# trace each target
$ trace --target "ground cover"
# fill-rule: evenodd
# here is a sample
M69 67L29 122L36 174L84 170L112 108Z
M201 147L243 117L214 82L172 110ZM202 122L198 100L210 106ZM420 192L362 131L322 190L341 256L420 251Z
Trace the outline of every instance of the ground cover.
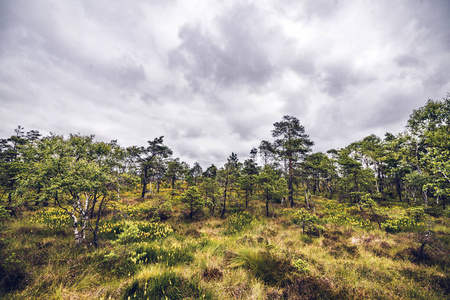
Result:
M450 288L449 248L450 242L450 219L446 216L433 216L423 211L415 211L399 203L377 206L374 212L352 205L314 196L315 209L308 210L301 203L292 208L279 204L274 204L272 217L266 217L264 203L253 201L247 211L237 206L230 206L226 218L212 217L206 208L191 219L188 211L177 195L172 195L168 190L156 196L151 196L143 200L132 194L119 201L110 203L104 213L99 232L100 244L97 249L88 242L80 246L75 245L69 219L56 207L43 208L37 211L25 210L17 217L3 221L0 236L0 294L2 299L166 299L317 299L447 299Z

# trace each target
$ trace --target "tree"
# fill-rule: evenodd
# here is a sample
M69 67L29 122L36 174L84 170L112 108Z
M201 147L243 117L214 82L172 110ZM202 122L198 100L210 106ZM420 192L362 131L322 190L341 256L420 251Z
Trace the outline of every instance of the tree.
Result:
M236 153L232 152L232 154L228 157L227 162L223 168L219 172L219 179L221 182L224 191L223 196L223 201L222 205L221 218L225 217L224 216L226 211L227 193L231 187L232 189L236 182L239 175L241 164L240 164Z
M205 202L209 207L213 216L215 215L216 204L216 200L220 194L220 187L216 179L217 169L213 163L211 166L207 168L205 172L202 175L200 186L199 188L204 192L205 198ZM212 201L208 201L209 198Z
M189 175L192 176L194 179L194 184L197 185L198 178L202 175L203 171L201 165L197 162L196 161L191 169L190 168Z
M171 184L172 191L172 195L174 195L175 191L175 186L176 180L182 177L185 171L185 169L183 164L184 163L179 160L179 157L168 162L168 165L166 173L166 177L170 180Z
M149 146L145 148L146 147L140 147L134 146L127 149L131 158L137 163L141 169L142 189L141 198L144 198L147 191L147 187L150 178L151 172L155 167L153 164L157 156L158 157L166 158L172 155L172 150L168 147L163 144L163 136L158 137L160 138L156 138L152 141L148 141Z
M37 130L31 130L25 134L22 126L19 126L14 130L15 134L9 138L5 139L0 139L0 201L2 200L4 195L6 194L8 199L8 207L13 215L14 213L13 206L18 205L18 203L13 203L13 195L17 187L17 178L24 169L24 165L21 159L22 153L21 149L26 145L36 143L39 139L41 135Z
M27 169L20 176L18 193L23 197L38 197L38 202L53 198L56 204L71 217L76 245L81 244L86 238L86 230L91 230L94 236L94 244L98 246L98 226L105 204L110 200L114 199L113 193L117 188L120 174L118 174L116 168L120 162L120 147L113 143L94 142L94 136L71 135L67 140L60 136L52 135L41 140L35 145L31 145L24 150ZM90 221L95 218L95 225Z
M304 191L305 195L305 201L308 208L310 208L311 204L309 198L311 188L314 195L321 190L321 185L331 192L333 188L332 184L333 176L336 176L336 171L334 166L331 160L324 153L318 152L310 155L306 156L304 160L300 165L299 172L299 176L303 181L305 183L305 187Z
M425 106L413 111L408 122L408 128L413 136L418 137L418 150L417 159L421 168L418 168L418 172L422 173L422 170L432 175L424 186L424 190L430 188L435 191L438 198L442 196L443 202L443 207L445 207L445 198L450 196L450 101L450 93L445 98L440 101L429 100Z
M268 165L266 165L256 178L257 184L260 191L262 197L265 201L266 209L266 216L269 217L269 205L271 201L273 205L273 201L281 200L285 196L287 191L287 187L285 179L280 176L281 174Z
M306 154L310 152L311 148L314 144L305 133L305 128L302 126L297 118L292 116L287 115L284 116L282 121L274 123L274 128L272 131L272 135L275 139L273 146L273 148L278 157L287 164L287 176L288 180L289 200L292 208L294 205L294 188L293 184L294 180L294 169L296 164L304 158Z
M249 198L251 199L253 195L253 191L256 183L256 176L259 172L259 171L258 167L254 159L251 158L244 161L244 165L242 171L242 175L240 178L240 185L241 189L245 191L245 206L246 210L248 208Z
M362 195L367 193L372 194L372 190L371 190L374 185L375 178L372 170L363 168L361 163L356 157L352 157L352 151L348 148L340 149L338 162L340 167L341 179L341 187L347 194L353 202L358 204L362 211Z
M205 204L205 202L197 188L197 187L193 186L195 187L190 187L185 193L181 195L181 202L186 204L187 206L190 210L190 219L192 219L194 214L196 214Z

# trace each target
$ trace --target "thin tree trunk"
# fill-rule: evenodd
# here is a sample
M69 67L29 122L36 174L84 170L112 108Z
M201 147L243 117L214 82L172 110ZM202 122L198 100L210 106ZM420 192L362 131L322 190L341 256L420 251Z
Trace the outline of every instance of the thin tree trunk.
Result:
M147 186L148 168L146 167L144 167L144 172L143 185L141 197L142 199L144 198L147 191Z
M228 177L227 175L226 179L224 193L224 198L222 210L221 214L221 218L223 218L226 210L226 205L227 193Z
M293 192L293 173L292 160L293 159L289 158L289 180L288 184L289 194L289 198L291 209L294 205Z

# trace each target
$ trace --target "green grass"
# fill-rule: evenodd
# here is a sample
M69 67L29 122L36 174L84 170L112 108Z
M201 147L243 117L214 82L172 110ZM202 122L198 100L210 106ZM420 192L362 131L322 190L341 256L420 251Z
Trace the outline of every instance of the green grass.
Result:
M275 205L275 218L264 218L264 204L253 200L250 209L253 213L229 213L225 219L209 216L207 211L196 220L185 219L182 205L167 194L138 201L131 198L110 206L101 225L100 246L97 250L88 242L76 248L73 238L73 233L64 216L54 207L39 212L25 211L20 218L10 218L3 223L0 233L0 299L129 299L165 299L182 299L186 297L195 299L448 299L450 287L449 251L450 247L450 219L443 215L436 217L415 212L402 205L378 206L377 213L384 224L398 225L398 229L379 229L371 214L332 200L316 197L316 211L307 213L309 224L303 233L303 221L298 214L306 215L302 204L293 209ZM435 233L435 239L425 244L419 258L424 233L427 229ZM155 209L162 207L168 219L154 219ZM170 201L170 207L164 205L164 200Z

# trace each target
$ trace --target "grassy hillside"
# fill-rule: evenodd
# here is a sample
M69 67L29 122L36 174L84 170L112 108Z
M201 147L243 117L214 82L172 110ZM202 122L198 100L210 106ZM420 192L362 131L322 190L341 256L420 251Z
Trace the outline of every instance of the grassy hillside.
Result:
M224 219L212 216L206 208L191 220L188 211L177 196L173 197L164 192L139 201L138 195L128 194L120 201L111 203L103 216L100 231L100 245L98 249L88 244L76 248L69 218L59 208L49 207L35 211L31 209L22 212L18 218L3 220L0 236L0 298L7 299L256 299L448 299L450 287L449 247L450 243L450 217L410 209L400 203L381 203L373 211L314 196L315 211L305 210L301 203L291 209L277 203L271 208L272 217L267 218L264 203L253 200L248 211L240 211L236 205L230 208Z

